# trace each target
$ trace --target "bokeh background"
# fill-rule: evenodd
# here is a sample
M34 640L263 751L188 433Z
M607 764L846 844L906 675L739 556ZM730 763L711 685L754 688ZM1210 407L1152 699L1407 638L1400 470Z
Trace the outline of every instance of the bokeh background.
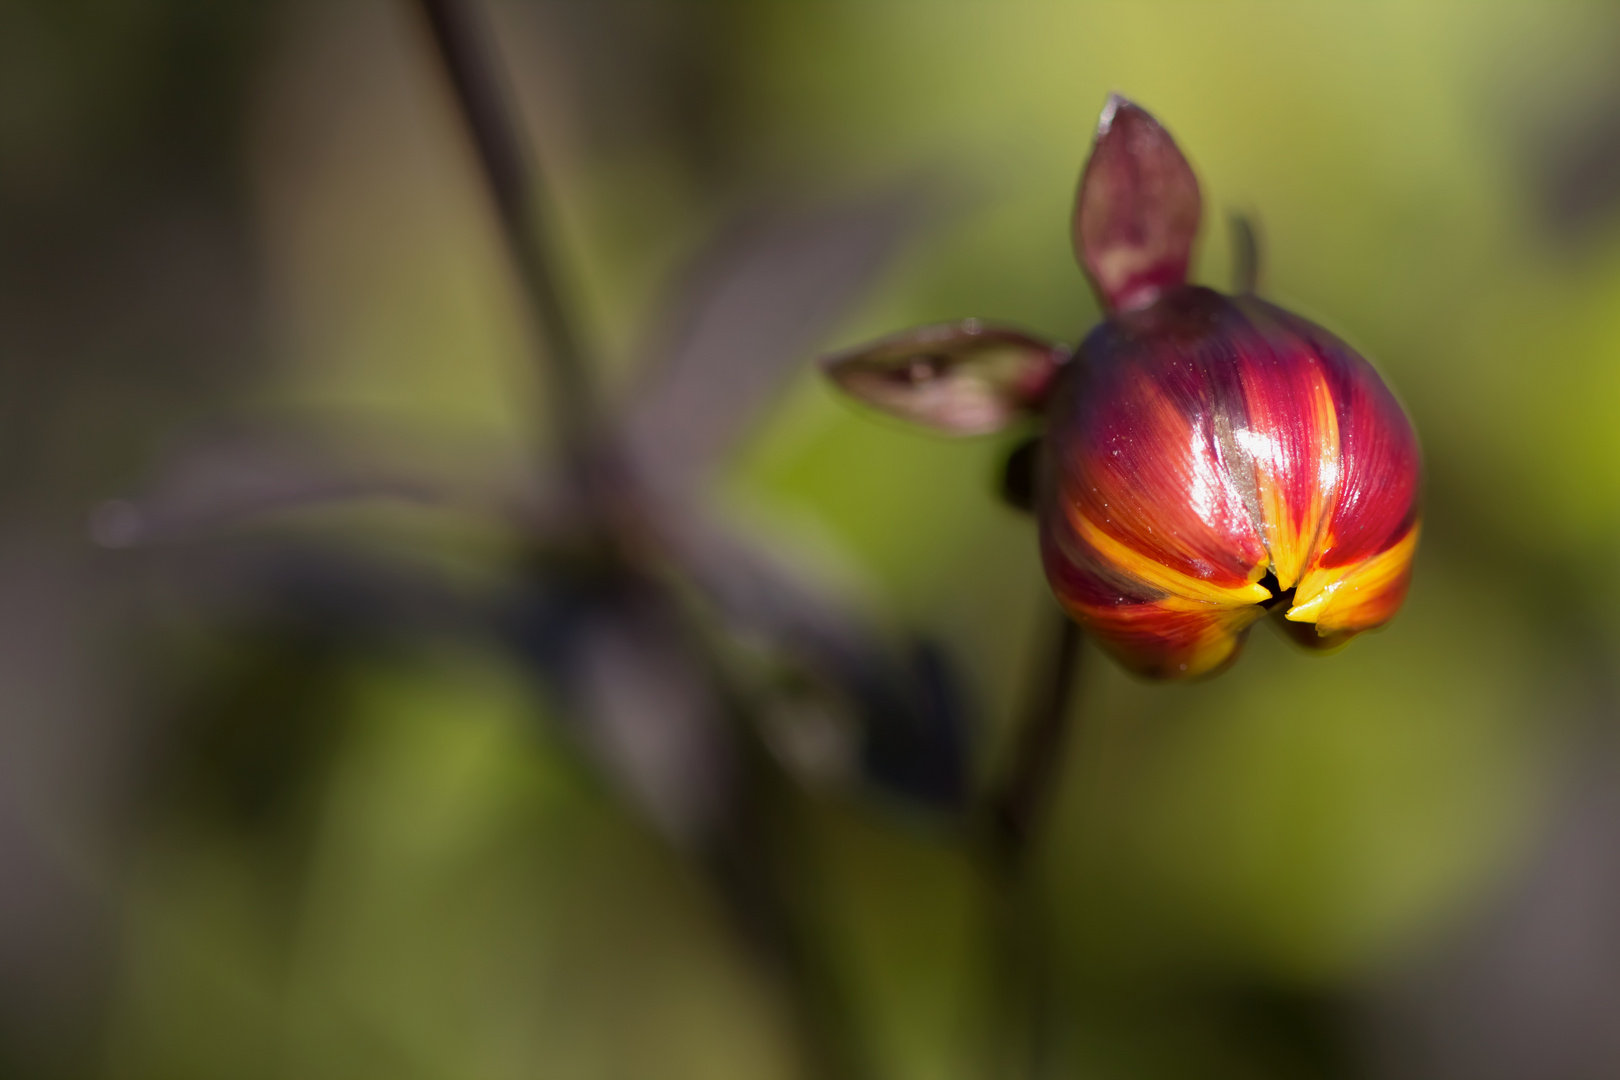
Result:
M966 3L935 0L492 0L476 5L545 173L563 278L603 389L655 464L681 418L719 411L735 434L680 491L679 510L779 567L878 656L927 642L952 723L874 766L870 733L883 707L817 692L802 709L730 706L731 727L693 720L690 664L659 621L536 617L526 597L596 578L588 562L536 558L559 528L543 363L471 145L417 6L388 0L216 4L195 0L9 0L0 18L0 1069L16 1077L767 1078L825 1074L804 1051L791 970L759 962L696 840L714 814L744 813L755 859L773 860L825 1012L841 1018L845 1074L886 1078L1044 1075L1110 1078L1594 1078L1620 1076L1620 750L1614 738L1620 531L1620 13L1599 4ZM1097 113L1110 89L1135 98L1169 125L1199 172L1208 206L1198 279L1229 283L1228 211L1259 223L1267 296L1328 326L1375 360L1410 409L1427 453L1427 526L1409 604L1395 624L1328 659L1301 654L1261 626L1233 671L1170 689L1136 683L1088 649L1054 801L1022 887L1042 973L1037 1066L1015 1069L991 1051L1000 1003L988 885L951 808L997 769L1028 688L1046 599L1028 523L993 494L1008 440L932 440L853 411L813 375L813 353L924 321L978 314L1076 340L1098 317L1069 252L1067 212ZM788 222L741 280L791 292L801 248L854 290L801 327L763 328L775 365L740 402L692 399L749 378L650 374L660 323L740 218ZM738 634L720 617L712 635L737 671L775 670L768 626ZM764 800L710 799L741 770L770 788ZM557 672L601 661L582 693L557 693ZM632 733L592 728L602 699Z

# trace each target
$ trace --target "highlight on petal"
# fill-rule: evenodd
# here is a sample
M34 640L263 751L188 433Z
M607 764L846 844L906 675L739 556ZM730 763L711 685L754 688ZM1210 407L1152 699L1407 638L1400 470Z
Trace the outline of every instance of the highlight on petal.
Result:
M1245 316L1248 324L1232 338L1237 345L1232 356L1243 391L1242 417L1233 425L1234 462L1271 561L1270 568L1281 590L1294 588L1316 549L1323 525L1339 490L1341 444L1335 387L1343 382L1323 359L1271 317L1274 309L1257 302L1233 301L1233 306Z
M1145 306L1170 289L1184 283L1201 213L1201 199L1195 174L1168 132L1146 111L1117 95L1111 95L1102 113L1093 150L1080 181L1072 225L1076 255L1107 311L1126 311Z
M888 414L951 435L989 434L1041 409L1055 377L1070 355L1067 348L1009 328L990 326L973 320L921 327L823 359L824 371L845 393Z

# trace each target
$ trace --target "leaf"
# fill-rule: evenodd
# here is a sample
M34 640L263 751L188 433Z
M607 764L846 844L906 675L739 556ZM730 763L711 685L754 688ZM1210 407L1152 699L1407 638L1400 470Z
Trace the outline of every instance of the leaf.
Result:
M932 209L933 195L915 184L794 213L755 214L724 229L692 265L678 275L643 349L649 377L626 408L622 429L640 474L657 489L676 495L704 478L754 419L825 333L859 301Z
M93 542L111 549L210 538L233 528L319 507L339 507L375 501L400 502L478 517L497 517L526 525L548 509L532 491L550 486L534 482L481 448L449 440L435 441L420 433L404 434L308 425L216 431L192 436L165 454L140 490L99 504L90 514L89 529Z
M1068 348L1012 329L989 326L971 318L961 322L921 327L823 359L824 371L847 394L886 413L954 436L992 433L1040 409L1057 372L1068 357Z
M723 699L700 653L676 616L656 597L627 589L579 618L564 683L585 723L581 732L603 767L630 800L669 840L697 847L712 838L730 809L736 772Z
M1195 174L1167 131L1146 111L1117 95L1111 95L1102 113L1092 154L1081 178L1073 220L1073 236L1076 255L1107 311L1126 311L1145 306L1166 291L1185 282L1202 203Z
M879 625L856 599L808 576L779 544L747 540L697 516L677 512L664 522L664 532L692 581L713 606L737 652L748 654L755 669L771 672L775 686L757 686L748 696L767 745L801 782L833 790L866 791L912 807L950 813L959 810L969 791L972 703L950 658L929 641Z

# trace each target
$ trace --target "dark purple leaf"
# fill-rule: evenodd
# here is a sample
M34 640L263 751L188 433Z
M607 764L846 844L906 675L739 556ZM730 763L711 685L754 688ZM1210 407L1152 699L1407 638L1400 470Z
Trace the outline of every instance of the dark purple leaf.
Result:
M542 490L527 495L516 469L492 466L489 455L445 444L428 451L421 437L378 439L376 434L305 429L222 432L189 440L161 461L143 490L99 504L89 516L90 538L103 547L118 548L195 539L280 514L318 507L378 500L404 502L499 517L526 524L542 516Z
M765 727L766 740L800 780L819 785L871 789L948 812L959 808L967 793L969 708L948 658L928 643L882 631L852 603L831 598L826 589L798 575L775 551L747 543L690 515L668 521L665 530L693 581L714 606L734 643L744 644L758 665L774 676L751 695L751 710Z

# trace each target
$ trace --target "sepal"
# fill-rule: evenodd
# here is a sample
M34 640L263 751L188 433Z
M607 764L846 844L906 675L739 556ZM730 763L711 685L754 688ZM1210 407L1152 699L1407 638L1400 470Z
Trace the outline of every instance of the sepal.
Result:
M946 434L960 436L993 433L1041 409L1055 376L1070 354L1068 348L1012 329L990 326L972 318L958 323L928 325L822 359L823 369L844 393L888 414Z
M1093 151L1081 178L1072 224L1075 253L1106 312L1123 312L1146 306L1165 292L1185 282L1201 211L1201 198L1195 174L1168 132L1146 111L1117 95L1111 95L1101 116Z

